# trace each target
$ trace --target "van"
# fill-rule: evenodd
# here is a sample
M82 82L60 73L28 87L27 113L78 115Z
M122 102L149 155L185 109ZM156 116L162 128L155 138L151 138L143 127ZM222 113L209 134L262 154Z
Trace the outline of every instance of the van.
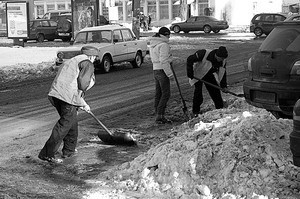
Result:
M46 12L42 18L43 19L51 19L57 21L59 17L57 16L64 15L70 15L71 17L71 10L53 10Z

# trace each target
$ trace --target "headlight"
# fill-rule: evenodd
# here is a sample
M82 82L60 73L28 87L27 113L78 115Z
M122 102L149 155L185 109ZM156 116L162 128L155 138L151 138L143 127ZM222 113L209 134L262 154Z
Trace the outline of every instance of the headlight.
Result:
M61 61L63 58L64 57L62 52L58 52L60 53L57 53L57 56Z

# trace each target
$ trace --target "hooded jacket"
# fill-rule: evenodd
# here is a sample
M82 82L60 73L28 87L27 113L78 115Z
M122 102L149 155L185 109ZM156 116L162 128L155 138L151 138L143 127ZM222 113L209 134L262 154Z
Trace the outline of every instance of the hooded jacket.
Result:
M75 57L67 61L60 67L56 76L53 82L48 95L54 97L72 105L77 106L83 106L87 105L83 98L84 92L90 88L93 84L94 72L94 68L93 63L89 60L87 55L83 54Z
M157 70L162 69L168 77L171 77L173 74L170 65L171 61L172 63L172 58L170 52L170 47L168 43L170 39L162 35L159 36L155 36L151 37L148 39L150 42L150 50L149 48L151 60L153 64L153 70Z

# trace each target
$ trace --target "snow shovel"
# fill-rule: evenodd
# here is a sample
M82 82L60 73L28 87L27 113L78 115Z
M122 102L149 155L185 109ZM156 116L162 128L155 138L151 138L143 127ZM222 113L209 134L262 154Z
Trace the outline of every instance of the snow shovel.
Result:
M218 89L225 93L228 93L237 97L244 97L244 94L237 94L233 92L227 90L226 92L223 88L222 88L218 86L206 81L196 77L193 78L197 80L198 80L213 87Z
M98 131L98 137L105 143L109 144L126 145L130 146L132 145L136 145L137 143L136 141L129 132L123 133L125 132L114 131L116 132L111 132L96 116L90 111L86 113L88 113L98 122L105 131L106 132L100 131Z
M178 88L181 99L183 106L183 108L182 109L187 121L189 121L191 119L191 115L189 114L188 109L186 105L185 101L181 92L180 86L179 85L178 80L176 75L172 64L170 64L171 69L174 76L174 78L176 82L177 88Z

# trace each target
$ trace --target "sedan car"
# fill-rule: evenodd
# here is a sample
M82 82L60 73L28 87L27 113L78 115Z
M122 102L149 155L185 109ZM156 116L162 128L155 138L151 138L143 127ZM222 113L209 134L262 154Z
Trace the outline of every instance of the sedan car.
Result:
M224 30L229 28L227 21L221 20L219 20L213 17L209 16L194 16L192 17L191 17L185 21L176 23L174 23L171 25L170 30L176 32L174 33L178 33L181 31L187 33L191 31L203 31L206 33L210 33L212 30L214 33L218 33L220 30Z
M263 42L256 53L248 60L248 66L249 76L243 85L243 88L246 101L250 104L257 107L266 109L272 113L278 118L292 118L293 112L293 107L300 96L300 21L287 21L283 22L277 23L275 27L265 40Z
M105 25L101 26L91 27L85 28L79 31L76 36L74 42L72 46L60 49L57 53L56 65L60 65L66 60L71 58L77 55L81 54L81 48L86 45L93 46L97 48L99 52L94 64L96 70L100 70L105 73L109 72L114 63L126 62L130 62L134 68L140 68L147 53L147 40L137 40L136 38L130 29L119 25Z

